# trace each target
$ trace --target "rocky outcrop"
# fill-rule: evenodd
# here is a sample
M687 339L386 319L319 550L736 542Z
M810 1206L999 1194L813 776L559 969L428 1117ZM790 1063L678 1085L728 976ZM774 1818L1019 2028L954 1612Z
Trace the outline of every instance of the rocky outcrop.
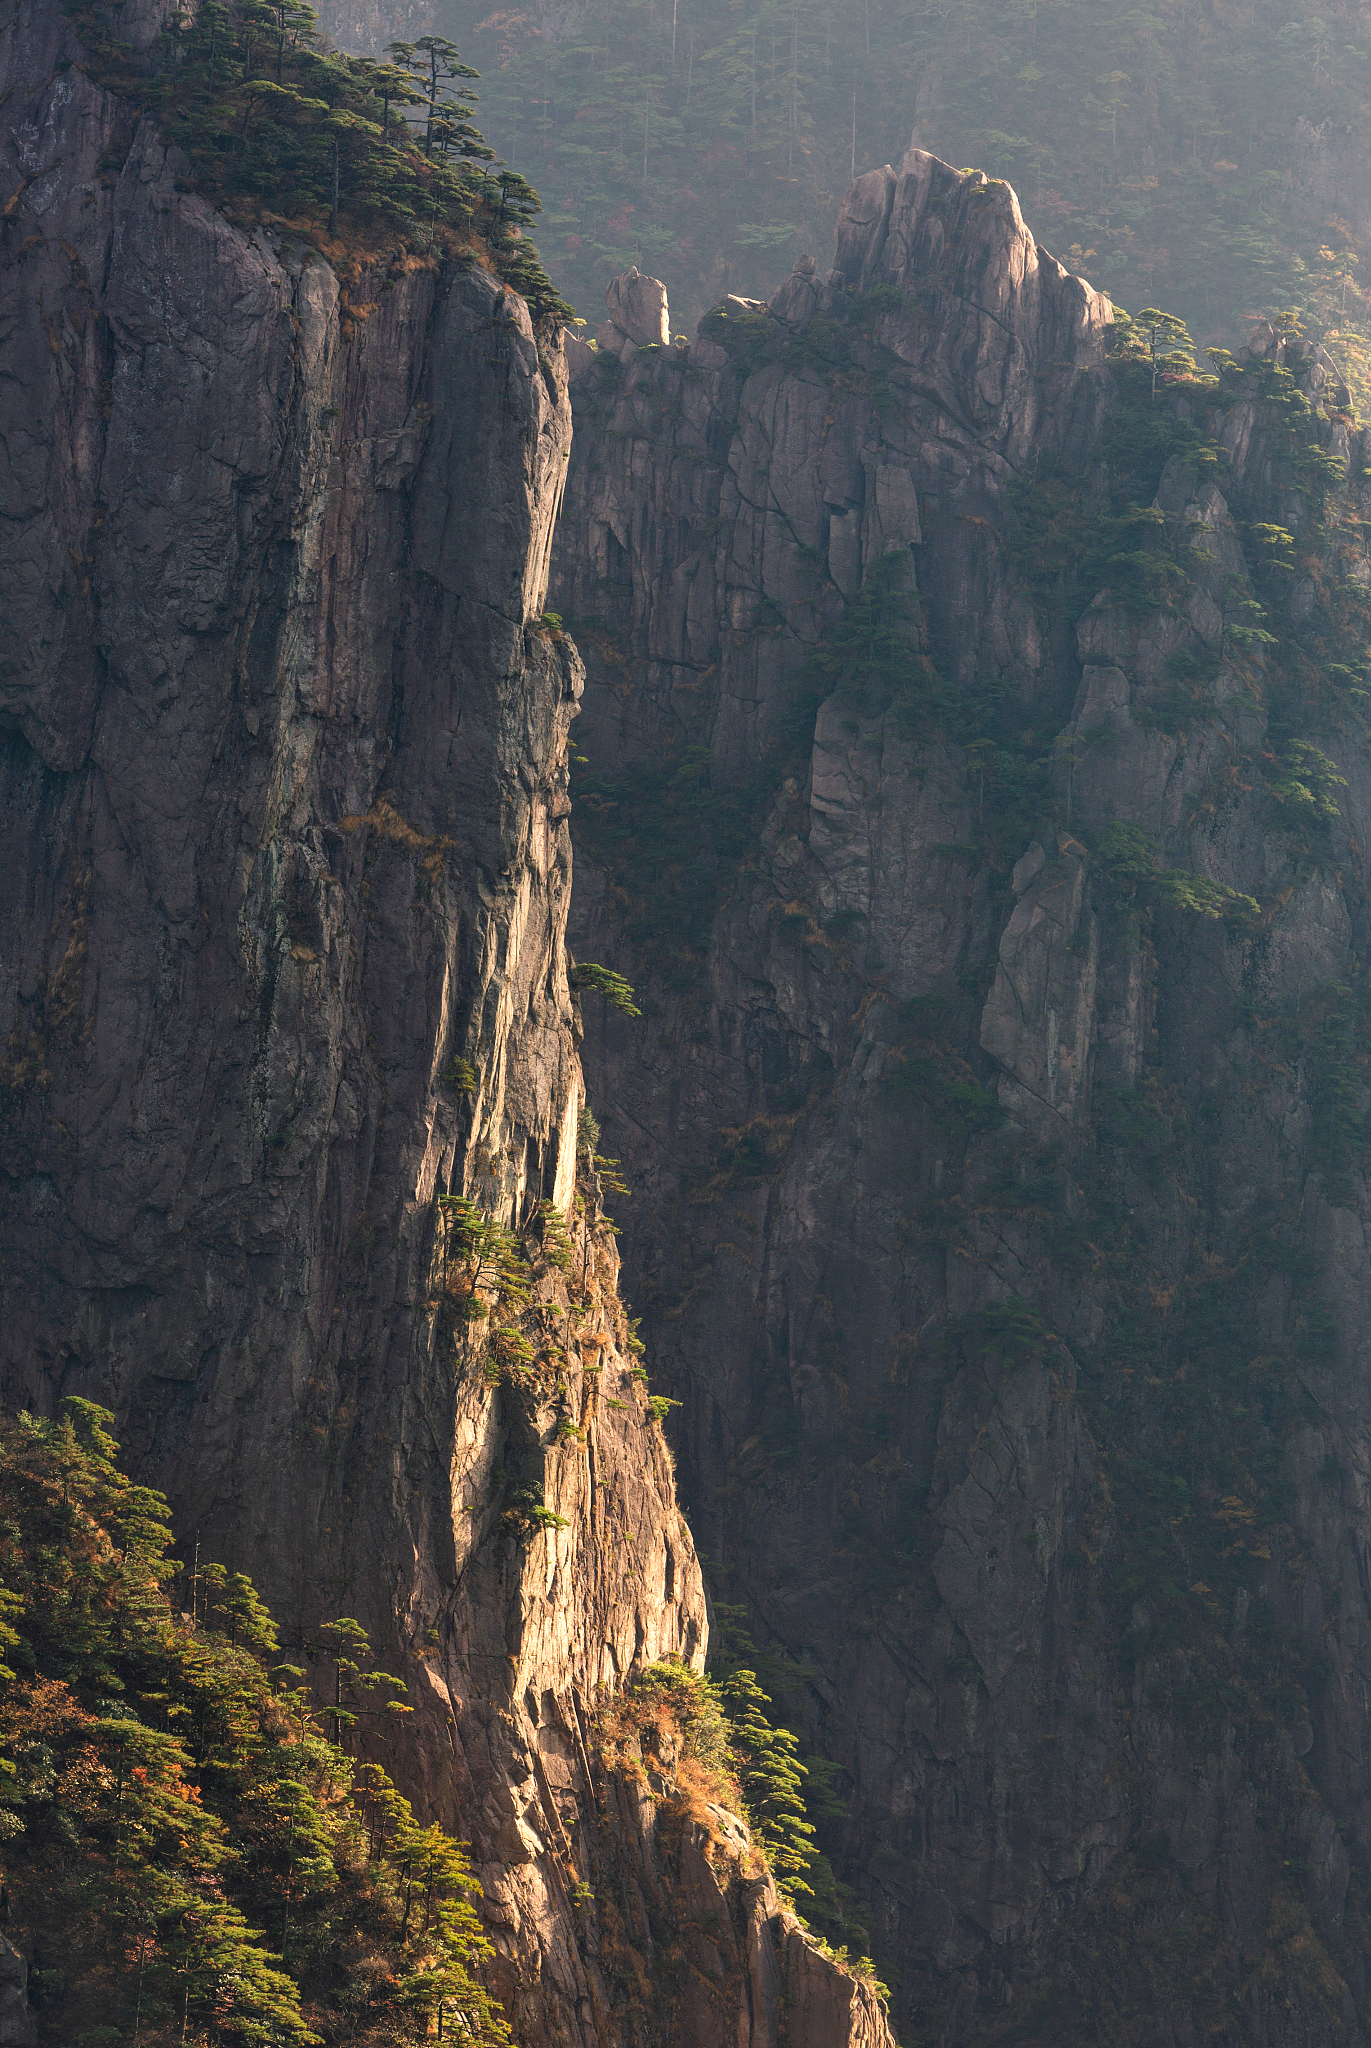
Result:
M760 304L733 299L688 350L633 362L626 384L579 382L574 514L563 528L555 598L570 617L599 618L606 583L615 591L613 623L631 628L634 660L649 663L652 698L664 697L673 724L708 731L713 769L731 780L747 774L775 739L805 660L839 598L854 596L874 559L924 546L958 587L949 610L966 628L947 648L961 678L990 663L1026 680L1044 666L1031 604L1009 581L977 506L991 503L1031 450L1041 459L1085 444L1101 393L1092 371L1110 315L1109 302L1035 248L1010 187L952 173L918 151L907 169L867 173L850 194L837 235L840 264L821 289L802 268L774 296L788 328L805 302L830 317L868 289L930 296L927 313L882 306L874 330L898 364L907 405L884 418L861 388L790 375L778 359L741 384L724 341ZM637 688L617 721L624 754L650 752ZM817 582L807 563L821 559L826 577ZM778 630L756 631L764 612Z
M295 1644L332 1613L359 1615L419 1708L393 1767L472 1846L516 2036L527 2044L629 2039L622 1987L598 1965L598 1909L581 1894L596 1857L650 1853L599 1815L592 1747L600 1695L656 1657L702 1664L707 1627L698 1564L627 1343L611 1238L577 1202L578 1033L563 944L570 876L566 744L583 677L576 651L542 616L571 428L561 346L483 269L380 260L340 275L284 229L245 233L190 189L189 168L130 107L93 84L61 7L26 0L4 27L6 379L0 405L8 532L0 594L0 867L0 1223L5 1245L0 1381L6 1403L49 1412L69 1392L108 1404L138 1476L163 1488L199 1552L252 1572ZM450 1313L442 1201L455 1196L535 1243L548 1202L572 1218L579 1275L575 1312L556 1262L535 1266L544 1325L567 1319L557 1365L503 1373ZM841 2004L847 1979L814 1955L807 1996ZM148 44L158 19L129 9L123 32ZM641 2027L665 2039L671 2012L658 2000Z
M326 0L317 10L321 26L335 48L381 57L393 41L400 39L416 40L420 35L438 32L437 9L427 0L367 0Z
M1337 521L1364 517L1366 453L1326 362L1280 339L1176 425L1136 511L1111 507L1111 479L1158 417L1127 405L1104 356L1110 304L1034 246L1011 192L919 153L858 180L841 214L834 269L802 264L761 313L740 302L706 319L693 344L577 377L575 445L551 589L588 659L581 741L592 778L577 871L573 942L636 980L645 1020L587 1019L587 1086L635 1196L619 1205L628 1287L679 1398L682 1493L722 1590L793 1669L808 1742L841 1767L848 1814L823 1840L858 1892L903 2023L930 2042L1222 2038L1304 2048L1369 2032L1357 1891L1370 1857L1364 1551L1366 1199L1359 1139L1368 922L1361 853L1371 765L1332 604L1359 605L1367 569ZM873 634L900 626L879 595L918 590L899 675ZM732 866L695 855L689 819L731 832ZM1126 521L1094 586L1080 565L1110 516ZM704 925L695 952L666 923L672 904Z
M312 250L241 231L177 183L182 165L73 64L60 9L41 8L8 33L21 191L11 223L7 502L26 510L5 560L6 872L4 1003L6 1392L42 1404L80 1387L127 1413L129 1445L212 1547L253 1555L275 1600L296 1615L326 1533L347 1584L381 1537L344 1506L362 1467L390 1464L383 1523L444 1512L446 1462L406 1478L407 1444L427 1464L424 1376L449 1408L456 1392L424 1329L434 1196L455 1184L511 1216L570 1189L577 1085L572 1008L559 949L568 877L564 746L581 681L574 654L536 626L570 428L558 362L536 345L524 306L478 271L369 276L365 319ZM469 1094L445 1077L463 1057L477 1076ZM297 1459L316 1468L314 1504L298 1485Z
M683 1794L675 1781L673 1748L656 1737L653 1772L642 1768L648 1741L611 1746L600 1756L600 1811L615 1818L615 1839L632 1852L599 1862L596 1874L612 1896L602 1912L601 1964L627 1989L626 2014L638 2025L652 2015L651 1978L667 1981L675 2038L766 2048L785 2041L821 2048L834 2041L851 2041L859 2048L885 2048L890 2039L881 1993L873 1983L833 1965L795 1918L760 1865L746 1825L731 1811Z
M0 2043L5 2048L34 2048L37 2040L36 2027L27 2005L27 1966L22 1956L5 1937L0 1936Z
M659 280L642 276L634 268L612 281L605 295L609 318L598 335L600 345L621 356L637 347L669 344L670 338L666 291Z

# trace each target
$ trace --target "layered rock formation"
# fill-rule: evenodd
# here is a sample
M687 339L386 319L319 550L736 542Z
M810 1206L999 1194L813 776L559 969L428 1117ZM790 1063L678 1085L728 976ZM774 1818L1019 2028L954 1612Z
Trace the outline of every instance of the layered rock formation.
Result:
M595 1754L600 1693L662 1655L703 1663L706 1623L700 1575L661 1437L632 1370L611 1242L590 1198L575 1224L576 1314L553 1262L535 1283L540 1314L576 1322L557 1366L503 1377L448 1314L440 1199L464 1197L514 1231L577 1199L578 1025L563 949L570 871L565 747L583 673L572 645L541 623L548 562L571 434L562 350L485 271L379 259L347 288L314 250L275 230L245 234L190 189L189 169L125 103L94 84L56 0L25 0L3 30L6 380L0 402L8 541L0 567L0 871L0 1226L5 1246L0 1377L5 1403L46 1411L74 1391L109 1405L138 1476L163 1488L200 1554L252 1572L295 1644L339 1611L359 1615L418 1707L396 1767L422 1802L472 1842L512 2020L524 2043L667 2037L672 2002L629 1998L606 1960L595 1883L624 1898L619 1959L647 1979L663 1946L710 1985L672 2039L775 2041L782 1995L815 2013L812 2043L885 2039L876 2002L791 1933L773 1894L742 1896L739 1859L690 1826L659 1856L651 1807L616 1808ZM127 8L120 32L147 48L159 16ZM690 1915L718 1919L702 1950ZM672 1886L690 1862L689 1905Z
M846 1813L824 1842L861 1901L902 2020L920 2041L1259 2042L1289 2048L1365 2040L1371 2018L1361 1901L1371 1865L1371 1601L1367 1589L1367 1195L1363 1169L1371 749L1359 703L1369 453L1326 362L1291 339L1185 401L1116 379L1105 353L1110 304L1033 244L1011 192L917 152L852 188L827 279L803 262L761 315L730 303L690 346L577 368L575 443L551 592L587 657L585 843L578 849L574 943L636 979L645 1020L588 1019L587 1085L635 1198L619 1205L628 1288L681 1401L682 1489L702 1547L760 1639L789 1657L808 1742L842 1767ZM692 844L724 820L732 839L713 869Z

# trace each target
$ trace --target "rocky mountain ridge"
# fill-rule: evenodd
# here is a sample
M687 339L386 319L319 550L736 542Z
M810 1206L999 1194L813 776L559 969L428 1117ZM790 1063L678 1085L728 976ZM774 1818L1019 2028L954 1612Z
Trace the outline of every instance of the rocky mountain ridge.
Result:
M590 1020L584 1057L591 1100L637 1197L620 1211L628 1285L677 1396L683 1496L720 1585L792 1680L786 1707L842 1777L823 1845L857 1895L905 2037L930 2042L1357 2043L1369 2032L1362 1903L1368 1866L1366 1220L1367 816L1371 752L1363 713L1368 444L1320 352L1281 335L1209 384L1150 392L1147 365L1110 355L1110 303L1036 247L1011 190L915 151L853 185L828 273L804 259L767 304L730 299L686 346L576 352L573 453L551 589L587 660L573 943L636 980L644 1021Z
M417 1708L386 1760L423 1809L471 1842L509 2019L520 2042L779 2040L783 2005L809 2048L888 2041L879 2000L798 1934L740 1828L629 1795L597 1757L599 1703L654 1658L703 1663L707 1626L699 1567L633 1353L593 1174L577 1164L580 1027L563 945L570 876L566 747L583 680L576 651L542 616L570 436L564 357L482 267L376 259L345 292L332 266L282 225L247 233L195 193L189 165L86 71L71 21L56 0L23 0L0 35L5 157L4 617L0 672L0 863L10 881L0 919L0 1225L5 1245L0 1383L7 1406L49 1413L70 1392L113 1408L130 1467L169 1494L178 1525L203 1556L252 1573L295 1650L329 1614L359 1616ZM495 1220L525 1246L533 1294L487 1339L479 1265L448 1252L459 1215ZM549 1205L568 1220L577 1284L546 1258ZM161 24L157 6L123 9L119 33L145 50Z

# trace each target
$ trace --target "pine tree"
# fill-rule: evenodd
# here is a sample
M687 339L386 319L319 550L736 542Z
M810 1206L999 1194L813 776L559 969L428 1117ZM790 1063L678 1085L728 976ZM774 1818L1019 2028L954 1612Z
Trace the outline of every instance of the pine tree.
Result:
M1159 381L1196 375L1194 343L1183 321L1178 316L1150 306L1132 318L1121 308L1115 309L1112 343L1115 355L1140 357L1149 364L1151 379L1151 397L1155 401Z
M797 1741L792 1732L771 1722L766 1711L772 1704L751 1670L738 1669L719 1687L719 1696L727 1718L746 1809L755 1832L762 1843L779 1886L793 1894L809 1894L806 1877L815 1855L813 1826L806 1818L803 1791L806 1769L799 1759Z

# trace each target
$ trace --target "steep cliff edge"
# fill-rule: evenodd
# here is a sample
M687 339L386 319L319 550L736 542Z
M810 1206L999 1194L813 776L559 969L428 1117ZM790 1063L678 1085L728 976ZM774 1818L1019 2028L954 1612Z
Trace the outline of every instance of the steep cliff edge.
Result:
M719 1587L791 1666L809 1742L841 1766L846 1812L824 1844L860 1898L903 2025L921 2042L1356 2043L1368 2034L1364 1896L1371 1871L1366 1356L1367 815L1371 754L1364 714L1368 448L1325 361L1292 337L1179 392L1108 356L1109 303L1035 247L1011 192L915 152L849 193L828 279L807 259L765 306L732 299L683 347L577 360L575 445L551 591L588 660L573 942L637 980L644 1021L593 1020L584 1051L591 1100L638 1196L620 1212L628 1286L681 1401L682 1492Z
M601 1693L656 1657L704 1658L704 1595L659 1430L633 1371L609 1232L576 1195L577 1023L563 945L570 867L565 742L582 683L576 651L541 616L570 435L564 357L485 271L382 259L344 295L330 266L280 229L246 234L190 189L189 167L89 76L60 6L23 4L3 28L5 381L0 403L7 541L0 567L0 870L0 1227L5 1245L0 1380L6 1405L47 1411L73 1391L114 1408L130 1464L166 1492L202 1555L254 1574L295 1645L340 1611L361 1617L419 1708L394 1767L474 1850L511 2021L521 2042L667 2038L670 2000L628 2001L602 1950L596 1883L651 1891L615 1952L648 1974L659 1946L718 1980L679 2040L776 2040L781 1997L828 2010L812 2041L885 2040L877 2002L790 1932L774 1894L697 1828L657 1852L652 1802L619 1810L595 1750ZM456 1199L525 1238L538 1333L565 1316L576 1336L526 1361L511 1323L504 1356L454 1316L448 1234ZM536 1252L548 1203L572 1223L578 1293ZM692 1855L691 1908L717 1920L706 1954L671 1879ZM127 8L120 34L148 48L158 12Z

